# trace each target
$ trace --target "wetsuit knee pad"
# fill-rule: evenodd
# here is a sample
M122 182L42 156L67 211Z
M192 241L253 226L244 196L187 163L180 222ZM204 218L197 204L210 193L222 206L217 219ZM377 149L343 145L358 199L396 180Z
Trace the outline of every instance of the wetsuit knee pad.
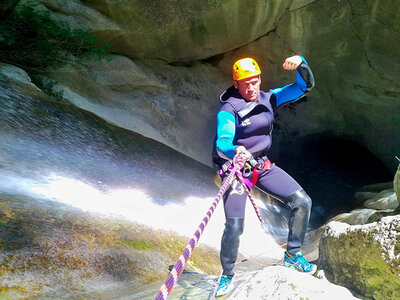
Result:
M304 190L301 189L293 193L285 199L287 204L291 209L291 211L288 224L289 230L287 248L288 252L293 255L297 253L300 249L303 243L306 233L311 210L312 203L311 199Z
M244 227L244 219L242 218L226 218L225 228L226 234L232 235L231 234L239 236L243 233Z
M295 208L300 208L300 207L307 210L311 210L312 205L312 201L311 199L306 192L302 189L295 192L288 196L285 200L292 209Z

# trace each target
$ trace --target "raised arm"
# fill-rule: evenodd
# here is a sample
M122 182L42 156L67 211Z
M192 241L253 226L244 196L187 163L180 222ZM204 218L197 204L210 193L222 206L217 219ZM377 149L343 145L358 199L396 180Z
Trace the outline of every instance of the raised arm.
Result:
M296 101L302 97L310 91L315 85L314 78L313 74L306 61L302 56L293 56L286 59L282 67L287 70L296 70L296 81L293 83L280 88L270 90L276 95L276 108L286 103L290 103Z

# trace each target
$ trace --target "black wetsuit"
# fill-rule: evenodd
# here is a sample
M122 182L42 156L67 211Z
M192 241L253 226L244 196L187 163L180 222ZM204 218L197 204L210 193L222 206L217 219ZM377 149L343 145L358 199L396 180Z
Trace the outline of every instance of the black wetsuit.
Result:
M213 154L213 161L221 169L226 170L226 166L233 157L235 148L240 145L244 146L259 162L268 161L267 152L271 146L274 115L275 110L284 104L296 101L306 94L314 85L313 75L307 63L303 57L303 62L297 69L297 78L296 82L278 89L274 89L267 92L261 91L256 102L247 102L233 86L228 89L220 96L222 106L218 114L217 138ZM290 254L294 255L299 251L305 237L312 204L310 198L296 181L283 170L274 164L267 168L258 170L258 179L255 186L286 204L290 211L287 250ZM233 276L233 268L236 260L239 243L239 237L243 231L247 195L240 183L235 180L224 196L224 207L226 220L224 233L222 239L220 256L225 275ZM253 171L248 178L252 180L254 175Z

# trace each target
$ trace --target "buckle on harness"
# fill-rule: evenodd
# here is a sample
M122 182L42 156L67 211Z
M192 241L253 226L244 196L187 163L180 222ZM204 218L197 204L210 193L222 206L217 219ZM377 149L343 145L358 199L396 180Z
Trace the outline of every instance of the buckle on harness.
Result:
M272 165L270 160L265 160L262 158L261 157L261 162L256 164L254 168L253 169L253 176L251 182L251 186L253 186L257 183L259 175L259 170L270 170Z
M243 168L242 174L246 177L250 176L250 175L253 170L257 168L258 163L256 159L252 156L246 161L246 162Z
M252 172L259 170L270 170L272 165L271 161L267 159L268 160L264 160L263 158L258 159L258 162L252 155L246 162L242 170L242 172L243 176L247 178L248 177L250 176ZM232 161L226 161L221 167L221 168L218 173L221 176L231 169L232 169Z
M251 173L253 168L252 168L246 163L243 168L242 173L244 177L249 177Z
M265 160L267 161L264 161L262 165L258 168L260 169L265 170L270 170L272 166L272 164L270 160Z

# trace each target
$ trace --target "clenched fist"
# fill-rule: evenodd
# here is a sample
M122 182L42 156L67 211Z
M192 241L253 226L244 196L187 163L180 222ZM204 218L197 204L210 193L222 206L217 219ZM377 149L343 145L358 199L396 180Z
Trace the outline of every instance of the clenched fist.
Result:
M299 55L295 55L297 56L288 57L283 64L283 68L287 70L293 70L297 69L297 67L302 63L302 59Z

